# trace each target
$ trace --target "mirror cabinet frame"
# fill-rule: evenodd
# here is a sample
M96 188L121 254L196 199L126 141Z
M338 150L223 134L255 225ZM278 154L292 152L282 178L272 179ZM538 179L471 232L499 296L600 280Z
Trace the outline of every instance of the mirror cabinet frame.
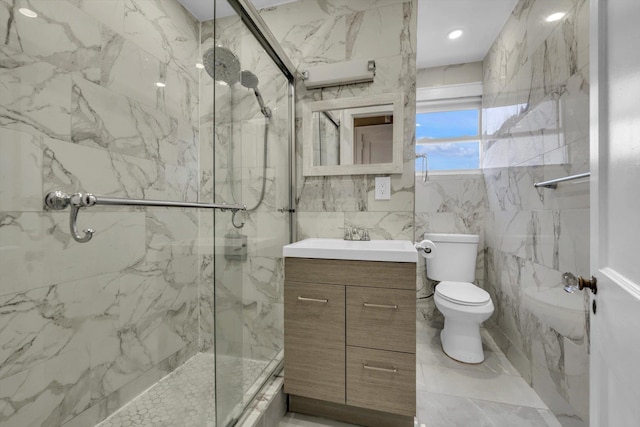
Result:
M398 174L403 172L404 119L404 97L402 93L390 93L371 96L335 99L311 102L303 106L303 176L324 176L347 175L378 174ZM314 140L313 129L313 119L314 113L331 110L339 110L366 107L384 106L380 113L389 111L388 105L392 105L393 119L392 163L337 165L313 165Z

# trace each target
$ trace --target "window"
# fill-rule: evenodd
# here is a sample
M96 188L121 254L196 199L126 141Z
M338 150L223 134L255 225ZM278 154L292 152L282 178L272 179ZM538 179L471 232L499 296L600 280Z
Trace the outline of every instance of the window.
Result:
M459 106L455 108L439 109L435 105L431 108L422 106L416 116L416 155L426 154L428 159L428 171L442 171L480 169L480 155L481 151L480 140L480 107L476 105ZM416 161L416 172L422 171L422 162Z

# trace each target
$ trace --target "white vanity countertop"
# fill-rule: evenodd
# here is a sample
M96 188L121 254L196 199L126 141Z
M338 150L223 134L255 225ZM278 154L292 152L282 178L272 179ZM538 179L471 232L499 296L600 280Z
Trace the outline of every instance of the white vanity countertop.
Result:
M308 258L352 260L371 261L404 262L416 263L418 259L418 254L412 242L405 240L382 240L360 241L349 241L340 239L318 238L309 238L283 247L283 257Z

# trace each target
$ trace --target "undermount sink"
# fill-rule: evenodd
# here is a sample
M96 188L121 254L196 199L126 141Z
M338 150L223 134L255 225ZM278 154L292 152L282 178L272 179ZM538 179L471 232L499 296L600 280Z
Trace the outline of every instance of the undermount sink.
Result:
M412 242L405 240L381 240L359 241L350 241L338 239L320 238L309 238L283 247L283 257L330 259L370 261L405 262L409 262L416 263L418 259L418 254Z

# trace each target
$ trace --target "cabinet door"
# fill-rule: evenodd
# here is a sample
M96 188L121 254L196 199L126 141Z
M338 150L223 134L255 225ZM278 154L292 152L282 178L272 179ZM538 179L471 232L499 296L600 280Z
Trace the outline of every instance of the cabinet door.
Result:
M349 286L346 293L347 297L347 345L354 346L412 353L416 352L416 301L415 290L406 290L373 288Z
M341 285L332 285L290 282L285 281L284 328L285 368L285 382L284 389L286 393L296 395L339 403L345 403L345 287Z

